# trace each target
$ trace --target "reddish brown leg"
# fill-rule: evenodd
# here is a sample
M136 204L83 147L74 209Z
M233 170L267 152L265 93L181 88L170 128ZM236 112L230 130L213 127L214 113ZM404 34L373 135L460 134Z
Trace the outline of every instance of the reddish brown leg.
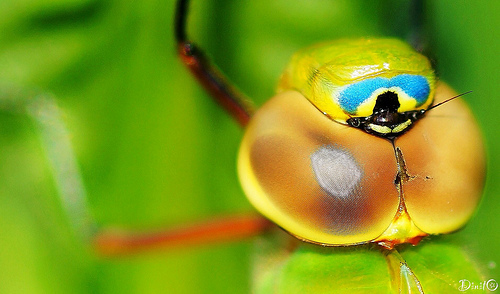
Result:
M271 222L261 216L253 215L238 215L236 216L221 217L208 221L202 222L188 226L184 226L161 231L135 234L128 232L124 232L117 230L110 230L101 232L94 240L95 247L98 253L107 257L124 255L128 255L156 248L169 249L179 247L184 247L194 245L202 245L221 242L235 241L257 235L274 225Z
M112 256L136 253L154 248L169 248L237 240L260 234L273 224L261 216L238 215L240 216L222 217L193 225L169 229L162 231L138 233L116 230L105 230L99 233L95 239L94 244L98 253L105 256ZM239 122L241 126L245 126L249 120L253 112L251 104L247 98L230 84L219 70L207 59L202 51L186 38L186 25L188 6L188 0L178 0L177 5L175 24L175 37L177 42L178 52L181 60L218 104L220 105Z
M179 56L182 61L205 89L208 93L212 95L213 99L220 105L239 122L241 126L245 126L249 120L253 112L252 103L245 96L229 83L222 73L208 60L202 50L193 43L187 39L186 30L186 25L189 0L178 0L177 5L175 23L175 34Z

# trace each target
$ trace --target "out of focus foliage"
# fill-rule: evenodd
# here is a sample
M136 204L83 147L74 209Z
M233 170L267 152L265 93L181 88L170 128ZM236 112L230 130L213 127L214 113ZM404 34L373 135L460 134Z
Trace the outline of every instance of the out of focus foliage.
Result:
M241 191L236 178L235 159L242 132L234 122L212 103L176 58L172 30L174 1L70 0L1 0L0 5L0 93L44 92L53 94L64 114L92 213L100 225L118 225L139 229L168 226L206 218L214 215L252 210ZM117 259L99 258L82 242L64 214L42 144L39 131L27 116L4 109L0 113L0 293L247 293L250 286L251 242L183 248L173 251L159 250ZM407 16L400 1L333 0L329 1L201 1L194 1L189 27L193 38L197 40L227 75L260 104L272 95L275 83L288 58L295 50L315 42L337 38L371 35L405 35L408 29ZM476 216L467 227L453 237L472 253L484 267L488 278L499 278L500 255L498 251L500 218L497 210L500 203L500 166L498 126L499 100L499 2L494 0L476 1L430 1L426 17L440 76L460 92L475 91L466 97L477 117L486 139L489 156L489 173L484 200Z

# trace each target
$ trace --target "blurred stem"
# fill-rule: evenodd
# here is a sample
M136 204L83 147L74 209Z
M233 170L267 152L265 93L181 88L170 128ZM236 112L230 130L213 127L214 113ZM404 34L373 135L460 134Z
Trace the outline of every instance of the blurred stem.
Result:
M43 148L51 169L52 174L62 207L69 221L71 226L81 239L88 242L95 230L95 225L88 206L86 193L73 149L71 143L69 132L62 118L62 112L51 94L38 91L29 90L18 87L6 86L0 86L0 109L6 112L24 115L31 119L37 129Z

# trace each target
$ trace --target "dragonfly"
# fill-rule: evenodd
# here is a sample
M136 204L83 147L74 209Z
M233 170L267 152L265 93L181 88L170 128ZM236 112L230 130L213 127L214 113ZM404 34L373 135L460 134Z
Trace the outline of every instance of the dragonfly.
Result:
M425 248L430 248L427 246L422 246L424 245L430 245L428 244L421 244L423 245L415 248L419 248L421 247L422 249ZM373 252L376 252L377 256L380 256L380 252L374 249ZM325 250L335 250L335 249L335 248L331 248L330 249L326 248ZM404 256L405 260L409 262L408 259L408 257ZM384 267L387 267L387 264L384 260ZM340 249L341 252L343 250L339 248L337 248L336 249L337 249ZM303 245L306 246L310 246L308 245ZM276 248L274 245L273 248ZM278 248L280 248L281 247L277 247ZM333 255L332 255L330 256L335 256ZM88 184L87 187L89 186ZM286 234L285 236L287 236ZM85 176L85 173L84 174ZM88 177L87 178L88 180ZM338 257L338 254L337 255Z
M465 108L437 114L436 117L455 117L449 125L443 120L423 119L428 112L458 97L436 78L429 60L398 40L385 38L348 39L315 45L295 54L280 79L277 95L254 113L246 97L233 88L209 61L199 47L189 40L186 31L187 1L179 1L176 19L176 35L181 59L210 94L247 130L239 153L238 168L241 183L250 201L263 214L299 240L316 246L296 245L283 260L257 269L257 293L313 293L344 292L417 293L459 291L459 282L453 282L453 268L459 268L479 281L482 277L472 264L454 264L459 260L468 260L465 256L455 253L453 259L428 262L426 254L417 253L416 266L429 276L420 280L399 252L414 251L396 245L409 243L416 246L427 235L447 233L457 230L469 219L482 193L485 165L481 137L473 119ZM361 257L366 252L358 247L364 244L376 244L381 247L380 257L389 265L376 270L370 266L369 272L380 271L382 278L362 273L367 264L381 264ZM357 247L355 252L348 250L348 258L361 262L350 269L352 262L341 259L337 249L327 253L323 249L328 246ZM432 269L432 263L450 266L444 275L440 273L444 268ZM426 154L430 143L438 145L436 154ZM447 256L448 249L432 249L439 256ZM440 143L445 133L459 139L455 143L449 138ZM294 267L294 259L303 254L307 257L299 261L300 266ZM449 155L456 146L462 146L457 156ZM467 164L457 163L460 156ZM460 183L453 181L455 176L461 179ZM451 135L455 127L458 135ZM458 116L463 123L457 125Z

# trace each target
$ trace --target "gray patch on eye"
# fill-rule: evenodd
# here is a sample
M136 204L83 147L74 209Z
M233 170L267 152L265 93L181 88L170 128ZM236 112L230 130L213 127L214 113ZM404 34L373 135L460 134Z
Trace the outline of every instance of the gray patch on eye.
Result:
M363 175L363 172L351 154L344 149L339 148L330 145L321 147L310 156L312 168L318 183L323 190L332 196L340 198L346 198L354 194L354 192L361 180Z

